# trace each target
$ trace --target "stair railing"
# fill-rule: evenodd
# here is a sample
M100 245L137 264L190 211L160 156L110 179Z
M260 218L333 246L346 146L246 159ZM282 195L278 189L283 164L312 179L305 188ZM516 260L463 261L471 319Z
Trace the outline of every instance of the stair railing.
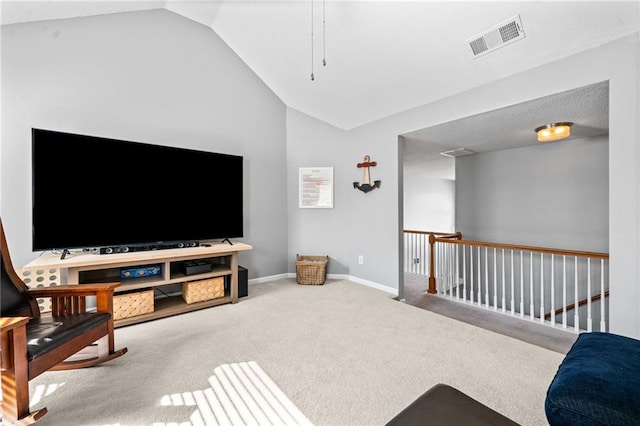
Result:
M449 238L457 236L461 237L460 233L441 232L431 231L404 230L404 257L405 261L404 270L405 272L428 276L433 269L432 261L432 256L430 256L430 236L441 238Z
M545 323L578 332L582 330L592 331L595 317L599 321L599 331L607 331L608 264L609 254L602 253L463 240L452 234L440 236L431 233L429 237L429 258L430 264L428 292L440 295L504 313Z

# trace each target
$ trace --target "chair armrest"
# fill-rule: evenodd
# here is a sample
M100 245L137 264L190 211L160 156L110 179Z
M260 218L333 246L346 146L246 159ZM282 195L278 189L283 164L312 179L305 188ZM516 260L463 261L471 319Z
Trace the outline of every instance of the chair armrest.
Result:
M26 325L30 318L28 317L2 317L0 320L0 367L3 371L4 376L6 370L12 369L19 362L26 362ZM20 346L24 341L24 349ZM5 379L3 376L3 385Z
M33 298L44 297L54 297L77 296L94 296L101 292L113 292L113 290L121 285L118 281L113 283L95 283L87 284L67 285L47 287L29 288L27 292L28 296Z
M58 286L39 288L31 288L25 293L31 298L35 298L50 297L52 302L52 315L59 315L71 314L86 311L86 305L85 300L87 296L96 296L96 308L97 312L104 312L113 314L113 299L114 289L122 285L118 282L106 283L84 284Z
M0 333L4 333L17 328L25 324L29 321L30 317L2 317L0 320Z

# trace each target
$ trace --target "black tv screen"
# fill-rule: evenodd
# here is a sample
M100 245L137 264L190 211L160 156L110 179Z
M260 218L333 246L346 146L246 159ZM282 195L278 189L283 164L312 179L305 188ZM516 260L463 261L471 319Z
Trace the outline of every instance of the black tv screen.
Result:
M86 249L113 246L143 246L188 241L220 240L243 237L243 156L233 155L40 129L32 129L32 245L34 251L81 248Z

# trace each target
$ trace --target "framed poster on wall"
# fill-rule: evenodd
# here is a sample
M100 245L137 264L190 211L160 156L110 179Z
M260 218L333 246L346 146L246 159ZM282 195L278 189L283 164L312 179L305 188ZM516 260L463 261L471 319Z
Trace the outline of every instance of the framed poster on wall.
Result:
M333 208L333 167L301 167L299 170L299 208Z

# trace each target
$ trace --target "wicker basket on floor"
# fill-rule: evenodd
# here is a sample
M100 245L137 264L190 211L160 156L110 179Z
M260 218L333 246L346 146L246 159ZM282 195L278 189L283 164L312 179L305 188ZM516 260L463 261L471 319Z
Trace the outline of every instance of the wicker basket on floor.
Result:
M325 283L327 271L327 266L329 258L328 256L317 256L297 255L296 262L296 276L298 284L309 285L321 285Z

